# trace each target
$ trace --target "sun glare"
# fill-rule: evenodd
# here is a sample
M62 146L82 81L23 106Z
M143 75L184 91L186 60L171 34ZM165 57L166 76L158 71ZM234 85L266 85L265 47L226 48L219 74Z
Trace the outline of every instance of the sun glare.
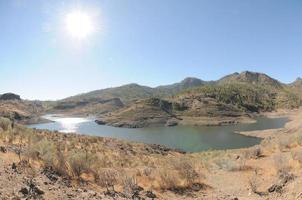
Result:
M83 39L90 35L94 30L94 26L92 18L90 15L82 11L78 10L68 13L65 17L65 27L68 34L77 39Z

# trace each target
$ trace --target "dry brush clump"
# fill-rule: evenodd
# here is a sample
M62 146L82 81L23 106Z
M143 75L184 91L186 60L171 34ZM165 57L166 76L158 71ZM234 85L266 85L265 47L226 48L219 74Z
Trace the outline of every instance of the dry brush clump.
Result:
M252 192L260 196L263 196L268 194L269 193L265 192L259 190L261 183L260 179L259 178L255 173L249 180L249 185Z
M214 162L218 168L224 170L232 172L239 171L243 171L252 170L253 168L253 167L247 164L247 159L243 156L239 157L235 160L230 158L229 159L225 158L221 158L214 161Z
M246 159L258 159L262 157L264 157L264 155L262 147L259 145L257 145L257 146L249 148L249 149L243 151L243 157Z
M292 168L290 164L290 159L288 155L280 154L273 156L274 162L274 166L277 174L279 175L283 174L288 173L290 172Z
M100 171L99 170L98 176L99 174L99 179L98 177L97 182L100 186L105 187L108 193L115 192L115 185L119 184L118 183L119 177L119 172L113 169L104 169Z
M292 151L291 154L293 159L299 162L301 168L302 166L302 149L297 149L299 150Z
M193 160L187 158L183 158L181 159L173 159L171 160L169 165L164 168L163 167L160 171L160 177L161 179L160 186L162 190L171 190L176 192L180 192L186 190L191 190L195 188L195 190L197 185L199 191L200 188L201 190L202 184L203 186L202 180L205 176L198 170L196 170L195 164Z

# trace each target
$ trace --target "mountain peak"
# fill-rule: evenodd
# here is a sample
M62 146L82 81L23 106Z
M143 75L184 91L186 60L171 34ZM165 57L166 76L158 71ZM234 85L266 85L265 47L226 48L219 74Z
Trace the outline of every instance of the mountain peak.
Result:
M294 82L289 85L296 86L302 86L302 78L298 77Z
M228 75L224 77L217 82L221 83L236 82L241 82L253 84L259 84L268 85L276 87L281 87L281 83L275 79L271 78L271 77L263 73L254 72L250 71L244 71L240 73L235 73Z
M205 82L197 78L193 77L188 77L184 79L179 83L189 85L200 85Z
M299 77L295 80L298 82L302 81L302 78Z

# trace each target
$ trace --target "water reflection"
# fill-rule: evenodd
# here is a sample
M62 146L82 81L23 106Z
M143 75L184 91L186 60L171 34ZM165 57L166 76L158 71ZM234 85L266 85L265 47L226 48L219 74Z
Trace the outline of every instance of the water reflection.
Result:
M63 117L55 116L56 117L49 115L44 117L47 119L53 121L59 124L59 127L61 127L58 131L65 133L77 132L78 128L79 128L80 124L86 122L91 121L91 120L84 118L67 117Z

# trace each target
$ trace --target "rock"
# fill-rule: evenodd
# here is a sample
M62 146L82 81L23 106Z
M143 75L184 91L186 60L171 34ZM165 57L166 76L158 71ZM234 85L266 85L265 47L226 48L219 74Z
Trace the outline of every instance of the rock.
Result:
M19 192L23 194L25 196L27 196L29 194L29 190L25 187L24 187L22 188L21 188Z
M0 152L5 153L7 153L7 149L5 147L1 146L0 147Z
M58 180L58 175L51 167L47 167L42 171L42 175L43 173L50 181L55 182Z
M39 195L43 195L44 193L44 191L43 191L39 188L37 186L34 188L34 192Z
M193 184L191 189L196 192L201 190L203 186L202 185L198 183L195 183Z
M99 119L94 121L96 122L96 123L100 125L105 125L107 123Z
M157 198L157 196L151 191L147 191L146 193L146 197L153 199Z
M173 126L179 125L178 124L178 122L174 120L168 120L165 125L166 126L170 126L168 127Z
M273 193L271 192L276 192L281 193L283 187L284 186L275 184L271 186L268 190L268 192Z
M17 169L17 167L16 163L13 162L12 165L12 169L15 170Z

